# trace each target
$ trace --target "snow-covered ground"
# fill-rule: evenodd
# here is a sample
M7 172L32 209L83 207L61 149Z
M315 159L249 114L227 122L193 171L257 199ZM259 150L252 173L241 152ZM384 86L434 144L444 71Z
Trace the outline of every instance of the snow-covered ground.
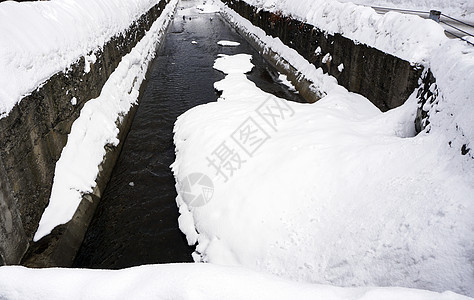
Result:
M326 96L314 105L285 102L259 90L243 73L250 71L248 55L222 56L216 60L215 68L227 74L225 79L215 84L216 89L223 91L219 101L194 108L180 116L175 126L176 161L172 166L177 182L180 229L185 233L190 244L196 243L195 261L245 266L295 280L347 286L403 286L439 291L450 290L474 296L474 163L472 151L462 156L461 148L471 148L474 137L474 97L470 91L474 80L474 49L462 42L440 37L437 43L407 42L411 59L431 67L438 83L431 88L439 91L437 106L429 107L431 126L415 137L414 122L417 107L415 92L402 107L383 113L362 96L348 92L333 78L323 74L278 40L269 37L236 14L226 10L227 17L235 24L255 36L317 84ZM321 14L328 16L322 23L335 25L333 21L344 14L344 7L336 14L337 5L332 7L311 1L306 8L293 1L272 1L275 10L284 8L288 14L305 13L310 16ZM373 17L372 11L355 7L351 12L370 13L366 21ZM395 32L385 41L395 41L402 38ZM385 23L374 26L378 19L374 19L368 34ZM194 205L199 192L206 201ZM394 14L392 20L400 20L406 17ZM362 33L353 32L363 37L365 27L361 26Z
M127 1L117 0L102 1L88 0L70 0L68 1L40 1L24 2L6 1L0 3L0 118L8 114L15 104L42 84L54 74L65 70L82 56L86 57L85 71L87 71L87 62L94 59L93 53L97 51L114 36L124 32L136 20L144 13L148 11L158 1L152 0L131 0Z
M311 299L318 300L430 300L468 300L468 298L448 292L440 294L426 291L398 288L340 288L329 286L297 283L238 267L227 267L208 264L170 264L168 265L153 265L143 266L121 270L37 269L28 269L21 267L0 267L0 299L16 300L35 299L144 299L193 300L220 300L224 299L247 300Z
M56 226L66 223L71 220L85 193L91 193L96 185L95 181L99 172L99 166L104 158L106 145L117 146L119 142L117 138L119 130L117 125L138 99L140 87L145 77L150 61L154 58L157 46L175 10L178 0L172 0L146 34L132 50L129 54L123 57L119 65L106 82L99 97L88 101L82 109L79 118L74 121L66 144L56 165L50 200L41 218L34 240L37 241L52 231Z

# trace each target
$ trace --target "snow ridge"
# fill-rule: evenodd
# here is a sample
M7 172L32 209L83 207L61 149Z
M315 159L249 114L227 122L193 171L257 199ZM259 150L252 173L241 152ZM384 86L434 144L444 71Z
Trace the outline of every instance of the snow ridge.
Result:
M197 299L216 300L226 299L231 300L290 300L294 299L337 300L378 300L382 299L391 300L399 299L410 300L468 300L468 298L450 292L438 293L410 289L394 288L342 288L320 285L313 285L288 281L266 274L259 273L240 267L229 267L207 264L163 264L142 266L120 270L57 269L29 269L17 266L5 267L0 267L0 298L9 300L38 299L60 300L65 299L159 299L178 300L193 300Z

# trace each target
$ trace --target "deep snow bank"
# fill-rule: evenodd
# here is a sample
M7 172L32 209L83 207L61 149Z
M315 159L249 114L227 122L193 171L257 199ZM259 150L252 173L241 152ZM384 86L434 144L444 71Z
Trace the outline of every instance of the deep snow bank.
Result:
M65 70L82 56L86 58L85 72L88 72L87 64L94 61L93 52L98 50L113 37L126 31L130 25L157 3L157 0L132 0L128 1L116 0L105 1L83 0L72 0L70 1L39 1L24 3L8 1L0 3L0 117L4 117L22 97L34 90L54 74Z
M458 148L450 148L449 141L470 137L459 132L460 124L470 131L474 105L466 87L460 90L464 74L458 74L440 61L438 71L446 74L438 86L446 101L432 119L431 130L414 137L415 94L401 107L383 114L366 99L334 85L327 85L327 96L313 105L284 102L259 90L242 74L249 69L234 69L243 65L240 55L236 63L230 56L217 59L215 67L229 75L214 86L224 92L218 102L197 107L180 116L175 126L176 161L172 166L177 182L180 227L186 235L190 244L197 243L194 258L199 261L246 266L297 280L348 286L400 286L421 288L438 291L450 290L474 296L474 267L472 263L474 243L474 183L474 163L470 156L461 154ZM189 206L187 176L195 173L206 174L213 181L213 193L209 203L199 207ZM464 61L466 70L474 70L469 53ZM453 40L453 48L465 46Z
M468 298L449 292L440 294L426 291L400 288L341 288L292 282L239 267L227 267L208 264L171 264L167 265L152 265L136 267L122 270L48 269L28 269L21 267L0 267L0 298L9 300L22 299L170 299L198 299L209 300L234 299L239 300L246 299L264 300L295 299L348 300L377 300L381 299L430 300L468 300Z

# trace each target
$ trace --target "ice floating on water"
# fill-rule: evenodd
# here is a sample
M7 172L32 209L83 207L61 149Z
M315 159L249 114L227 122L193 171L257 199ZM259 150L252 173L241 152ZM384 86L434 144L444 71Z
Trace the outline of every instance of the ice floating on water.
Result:
M235 47L240 45L240 43L238 42L223 40L222 40L218 42L218 45L223 46Z

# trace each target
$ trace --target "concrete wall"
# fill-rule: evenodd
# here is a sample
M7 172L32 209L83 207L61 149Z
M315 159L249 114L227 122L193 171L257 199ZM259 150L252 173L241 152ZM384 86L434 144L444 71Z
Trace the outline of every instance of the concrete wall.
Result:
M84 73L84 57L74 64L66 71L54 75L41 87L25 98L16 106L8 116L0 120L0 264L16 264L21 261L25 253L29 249L26 261L35 262L34 256L43 253L54 253L54 243L34 245L32 239L42 214L48 203L56 163L67 140L67 136L75 119L79 116L80 110L87 101L98 97L105 82L118 65L122 57L128 53L145 34L152 24L159 16L169 0L162 0L133 23L125 33L117 36L105 44L102 50L96 54L97 60L91 67L90 72ZM81 205L84 215L74 227L60 228L53 239L58 241L55 245L60 245L65 232L75 232L76 236L73 240L81 240L81 230L88 225L87 218L92 216L94 206L86 203ZM100 190L104 188L119 152L119 149L108 149L107 159L103 163L103 171L98 180L99 185L94 194L95 199L100 197ZM125 138L134 112L121 123L121 141ZM70 101L75 96L78 104L73 106ZM93 199L91 194L84 199ZM83 200L90 203L95 205L94 201Z
M371 47L357 43L339 34L330 35L313 26L282 15L274 14L263 10L259 10L240 0L222 0L225 4L258 27L264 30L267 34L278 38L285 44L295 50L308 61L318 67L322 68L324 72L336 77L339 83L350 91L358 93L365 96L383 111L400 106L418 86L418 81L423 71L422 67L412 65L406 61ZM321 62L326 53L331 53L332 60L326 63ZM337 67L342 63L345 67L341 73ZM321 47L322 53L318 55L315 51L317 47Z

